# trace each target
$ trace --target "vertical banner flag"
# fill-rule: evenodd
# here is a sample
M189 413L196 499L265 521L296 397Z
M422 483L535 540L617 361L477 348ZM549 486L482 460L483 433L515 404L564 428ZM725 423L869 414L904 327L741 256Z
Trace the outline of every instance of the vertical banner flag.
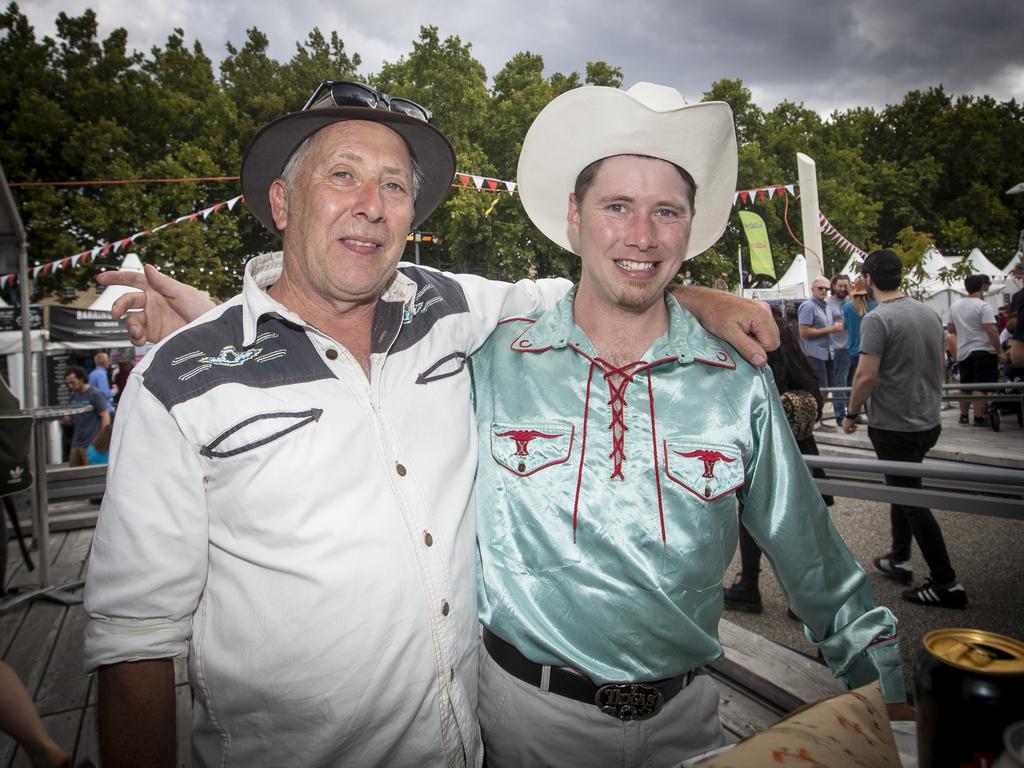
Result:
M769 240L763 219L757 214L750 211L740 210L738 214L748 241L750 252L750 270L752 274L764 275L776 278Z

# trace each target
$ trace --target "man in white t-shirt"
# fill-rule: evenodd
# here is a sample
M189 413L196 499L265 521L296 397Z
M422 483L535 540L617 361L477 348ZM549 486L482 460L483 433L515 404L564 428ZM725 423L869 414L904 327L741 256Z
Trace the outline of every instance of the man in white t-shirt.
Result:
M983 298L990 284L990 279L981 273L966 277L964 284L968 295L950 306L947 330L957 336L957 359L962 384L993 382L998 380L999 363L1002 357L994 311ZM988 400L974 400L974 426L989 426L989 421L986 412ZM960 425L969 424L968 411L971 400L961 399L960 404Z

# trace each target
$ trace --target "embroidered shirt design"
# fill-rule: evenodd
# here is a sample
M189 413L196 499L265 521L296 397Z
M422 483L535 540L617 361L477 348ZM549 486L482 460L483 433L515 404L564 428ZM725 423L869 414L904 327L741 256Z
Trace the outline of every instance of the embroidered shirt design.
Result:
M403 312L403 325L411 324L417 316L428 309L435 304L444 300L441 295L436 295L429 299L423 300L424 295L432 291L437 292L432 284L428 283L421 288L417 293L416 298L410 307L405 308Z
M266 332L256 337L254 345L240 351L233 345L224 345L216 355L211 355L201 350L196 350L174 358L171 362L172 367L193 361L197 365L183 373L178 377L180 381L185 381L216 366L221 367L240 367L251 361L262 363L282 357L287 354L287 350L282 348L273 349L265 352L263 346L256 346L278 337L278 333Z
M496 437L510 437L515 441L516 449L515 456L529 456L528 445L534 439L539 437L547 439L553 439L562 437L562 433L556 434L549 434L540 432L536 430L512 430L495 434Z

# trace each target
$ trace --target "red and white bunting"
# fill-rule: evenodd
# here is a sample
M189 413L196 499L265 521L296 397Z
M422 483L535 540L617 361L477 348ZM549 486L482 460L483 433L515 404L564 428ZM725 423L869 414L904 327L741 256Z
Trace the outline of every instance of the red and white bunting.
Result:
M789 184L787 185L773 185L762 187L742 190L738 190L734 195L733 200L733 207L739 202L743 202L744 204L767 200L773 200L776 195L782 196L784 192L795 197L797 184Z
M81 264L95 259L100 255L105 256L112 252L116 254L141 237L150 235L177 224L190 222L201 218L205 220L210 216L224 209L231 211L237 203L243 199L241 195L229 200L218 203L208 208L178 217L152 229L147 229L109 243L97 246L77 254L30 268L30 275L32 279L64 269L75 268ZM16 283L17 272L0 276L0 291Z
M822 232L830 237L836 244L839 248L849 255L856 255L862 259L867 256L866 252L859 248L842 235L832 223L819 210L819 224Z

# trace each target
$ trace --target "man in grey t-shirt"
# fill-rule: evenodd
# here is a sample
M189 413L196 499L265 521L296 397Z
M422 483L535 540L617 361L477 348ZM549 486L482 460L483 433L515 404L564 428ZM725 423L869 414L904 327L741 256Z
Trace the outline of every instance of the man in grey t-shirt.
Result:
M856 417L866 400L871 399L871 414L868 434L879 460L920 463L939 438L944 362L942 322L934 311L899 291L903 265L897 255L890 250L873 251L863 262L862 271L869 296L878 302L877 308L863 319L861 330L861 352L843 428L848 434L857 430ZM966 608L967 594L956 578L939 525L928 508L891 504L892 547L889 553L873 560L877 569L897 581L908 585L914 578L910 562L911 538L917 541L931 574L922 586L903 591L903 599L923 605ZM886 485L921 489L921 478L886 475Z

